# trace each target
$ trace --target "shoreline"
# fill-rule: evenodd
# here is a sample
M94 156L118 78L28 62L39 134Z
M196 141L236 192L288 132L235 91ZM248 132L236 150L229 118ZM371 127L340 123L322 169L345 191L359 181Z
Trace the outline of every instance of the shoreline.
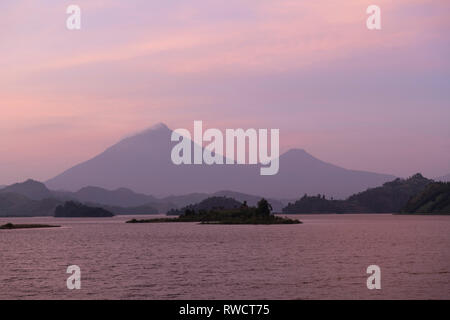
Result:
M59 228L62 226L56 225L36 224L19 224L7 223L3 225L0 225L0 230L8 230L27 229L32 229L51 228Z

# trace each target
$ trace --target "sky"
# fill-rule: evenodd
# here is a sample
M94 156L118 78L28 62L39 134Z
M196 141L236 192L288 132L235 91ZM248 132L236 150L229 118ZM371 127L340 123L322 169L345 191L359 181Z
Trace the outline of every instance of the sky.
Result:
M205 128L279 128L281 151L301 147L319 159L350 169L365 170L405 177L420 171L430 178L450 173L450 27L450 1L402 0L330 0L312 1L290 0L178 0L164 1L134 0L1 0L0 9L0 184L7 184L31 178L44 181L81 162L93 157L124 137L161 122L173 129L182 128L193 129L193 120L202 120ZM66 30L66 9L71 3L81 7L81 30ZM381 7L381 30L368 30L366 8L373 3Z

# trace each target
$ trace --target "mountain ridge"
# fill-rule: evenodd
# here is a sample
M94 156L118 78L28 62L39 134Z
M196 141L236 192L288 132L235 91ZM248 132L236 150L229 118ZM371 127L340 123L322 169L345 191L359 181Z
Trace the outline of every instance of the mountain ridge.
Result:
M18 193L27 197L32 200L40 200L51 197L52 195L51 191L43 183L30 179L29 179L23 182L18 182L0 189L0 193Z
M170 157L173 144L170 139L172 131L164 124L160 123L134 135L126 137L91 159L80 163L45 182L50 189L75 191L89 185L110 189L125 187L139 193L148 194L161 198L176 194L181 195L191 193L213 193L222 190L228 190L248 194L256 194L269 198L295 198L304 193L325 193L338 198L343 198L358 191L377 186L394 178L394 176L363 171L345 169L318 159L301 149L291 149L280 156L280 172L273 176L259 176L259 165L173 165Z
M247 194L226 190L222 190L215 193L194 193L183 195L174 195L163 198L157 198L151 195L142 194L126 188L119 188L114 190L110 190L94 186L90 186L84 187L75 192L71 192L57 191L48 189L44 183L29 179L27 181L16 183L8 187L5 192L0 191L0 195L5 195L1 198L6 202L8 194L12 201L20 200L21 205L25 205L26 200L35 201L34 206L38 205L38 201L50 200L57 204L68 201L76 201L85 204L95 206L100 206L117 214L132 214L132 212L138 212L151 214L160 213L165 213L171 209L175 209L195 203L214 196L224 196L236 198L239 201L246 201L251 205L255 205L262 197L260 196ZM29 187L31 185L40 190L44 193L41 197L35 197L32 200L29 196ZM281 211L284 203L275 199L270 199L274 210ZM13 188L14 192L7 192ZM159 212L154 212L156 208Z

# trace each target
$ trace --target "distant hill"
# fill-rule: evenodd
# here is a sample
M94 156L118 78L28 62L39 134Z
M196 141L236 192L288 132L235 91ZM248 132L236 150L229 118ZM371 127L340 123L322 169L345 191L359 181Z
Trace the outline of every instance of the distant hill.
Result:
M98 187L88 186L83 188L78 191L71 194L71 196L78 200L82 202L87 202L103 204L114 206L128 207L139 206L153 202L158 200L152 196L143 194L136 193L129 189L125 188L121 188L114 190L108 190Z
M111 212L99 207L92 207L79 203L72 201L68 201L63 204L56 207L54 214L55 217L65 217L69 218L78 217L88 218L93 217L110 217L115 216Z
M54 199L32 200L22 195L15 193L10 193L0 192L0 217L15 217L48 216L52 216L56 207L62 202Z
M210 197L211 195L207 193L187 193L189 194L181 195L174 195L162 198L161 201L163 201L170 204L170 209L172 209L181 208L190 204L197 203Z
M155 208L151 206L146 205L131 207L108 206L104 205L97 205L93 204L93 206L98 206L116 215L146 215L157 214L159 213L158 209Z
M413 214L417 213L424 214L450 214L450 182L437 182L427 185L423 191L412 197L406 204L401 211L403 213Z
M143 194L149 194L159 197L197 193L213 193L223 190L232 190L240 193L257 195L268 198L296 198L305 193L312 194L323 193L336 198L344 198L356 192L380 185L395 178L394 176L346 169L322 161L299 149L294 149L280 155L280 172L273 176L260 176L260 165L174 165L170 158L172 147L176 144L170 140L173 131L163 124L159 124L141 133L125 138L98 155L69 169L46 182L49 189L75 191L87 186L96 186L107 189L127 188Z
M172 210L167 213L169 215L177 215L184 214L188 210L197 212L204 211L208 211L217 209L218 210L226 210L237 209L241 207L242 203L232 198L220 196L213 196L215 197L210 197L196 204L192 204L176 210Z
M48 198L40 200L32 200L20 194L14 193L0 193L0 217L21 217L44 216L53 216L57 206L63 204L64 200L53 198ZM130 207L111 206L102 204L88 202L83 204L93 207L97 207L109 211L114 214L121 215L140 215L155 214L159 213L158 209L149 205L145 205Z
M115 214L122 214L117 212L132 212L139 211L143 209L147 211L151 208L159 211L159 213L165 213L170 209L180 208L190 204L197 203L210 197L219 196L231 197L241 202L246 201L251 206L255 206L262 197L231 191L220 191L213 193L192 193L184 195L174 196L170 196L158 199L150 195L141 194L125 188L121 188L114 190L109 190L98 187L89 186L83 188L76 192L53 192L53 194L61 199L72 199L86 204L99 205L103 207L112 209ZM280 212L284 204L280 201L273 199L268 199L276 212ZM131 210L123 210L129 208Z
M33 180L29 179L29 180L20 183L16 183L6 187L0 190L0 193L14 193L22 195L32 200L41 200L47 198L52 198L52 193L43 183Z
M386 213L399 212L401 209L411 196L415 195L423 190L429 184L434 181L424 177L419 173L407 179L402 179L398 178L393 181L385 183L382 187L374 188L368 190L354 195L348 198L348 201L357 203L366 208L371 212L382 213Z
M14 184L7 186L0 190L0 216L18 217L37 216L52 216L54 209L62 202L52 197L52 192L42 183L31 179L24 182Z
M111 191L95 187L86 187L74 193L70 192L51 191L42 183L31 179L24 182L11 185L0 190L0 216L15 216L19 217L28 216L52 216L56 207L66 201L77 201L92 206L99 207L117 214L125 215L130 214L154 214L158 213L158 209L153 206L148 204L149 200L158 202L154 197L135 193L133 191L123 188ZM165 212L170 209L169 205L160 205Z
M390 182L383 184L383 186L369 189L351 196L345 200L339 200L327 199L321 195L309 197L306 195L294 203L291 203L283 209L283 213L395 213L399 212L411 197L424 190L433 180L425 178L419 173L407 179L396 179Z
M114 190L110 190L98 187L90 186L85 187L75 192L50 190L42 183L31 179L21 183L17 183L0 190L0 194L5 193L20 195L24 196L23 201L32 200L41 201L39 200L52 199L53 203L58 204L68 201L76 201L91 206L101 207L114 213L123 215L128 214L148 214L165 213L172 209L180 208L193 203L197 203L212 196L225 196L232 197L242 202L247 201L249 205L254 206L261 197L232 191L220 191L211 194L207 193L191 193L186 195L174 196L159 199L149 195L138 193L126 188L119 188ZM269 199L275 211L280 212L284 204L276 199ZM8 215L17 216L23 215L24 206L15 207L23 212L15 211L11 207L8 211ZM33 203L28 203L29 209L39 205L35 202ZM26 217L34 213L26 211ZM44 215L51 215L46 210ZM0 216L3 209L0 205Z
M282 212L286 214L315 214L338 213L361 213L370 211L369 209L362 206L357 203L344 200L326 199L324 195L309 196L305 194L302 198L297 201L293 203L289 203L286 207L282 209Z

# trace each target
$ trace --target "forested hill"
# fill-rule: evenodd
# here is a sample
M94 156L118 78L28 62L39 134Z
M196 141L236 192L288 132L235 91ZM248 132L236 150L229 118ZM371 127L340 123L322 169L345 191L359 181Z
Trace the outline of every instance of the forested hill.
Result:
M374 188L355 194L344 200L340 200L326 199L324 195L312 196L304 196L294 203L291 203L283 209L283 213L377 213L399 213L411 197L423 191L433 180L427 179L418 173L407 179L398 179L385 183L380 187Z
M450 214L450 182L445 183L443 182L436 182L430 184L421 192L410 199L407 203L402 210L402 213L412 214L416 213L423 214Z

